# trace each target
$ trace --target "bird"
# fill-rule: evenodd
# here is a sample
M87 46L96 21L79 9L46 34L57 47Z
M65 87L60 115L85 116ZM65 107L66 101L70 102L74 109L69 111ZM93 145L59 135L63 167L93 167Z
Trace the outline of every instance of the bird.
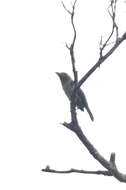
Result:
M60 79L62 86L63 89L66 95L71 102L73 91L75 84L71 77L66 73L64 72L56 72L56 73ZM88 105L88 103L85 95L81 88L78 88L76 94L75 103L77 108L78 108L82 111L84 111L84 107L85 108L89 115L91 120L94 121L94 118L92 113Z

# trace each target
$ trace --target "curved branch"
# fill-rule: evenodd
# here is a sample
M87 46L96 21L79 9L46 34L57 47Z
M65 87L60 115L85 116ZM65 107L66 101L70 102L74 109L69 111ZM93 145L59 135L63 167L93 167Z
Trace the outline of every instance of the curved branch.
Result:
M109 170L112 175L121 182L125 182L126 184L126 174L123 174L119 172L116 166L115 161L115 153L111 153L110 157L110 161L108 161L104 158L87 138L82 131L80 127L77 122L76 124L72 122L73 123L67 124L69 123L63 123L64 126L69 129L73 131L78 137L83 144L94 158L104 167L108 170Z

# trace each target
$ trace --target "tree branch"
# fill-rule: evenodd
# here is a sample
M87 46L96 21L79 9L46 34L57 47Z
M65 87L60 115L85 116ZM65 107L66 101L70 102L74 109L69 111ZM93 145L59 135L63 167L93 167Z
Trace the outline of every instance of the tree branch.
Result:
M110 161L107 161L97 150L91 143L83 133L79 125L78 126L78 122L76 126L73 122L69 124L69 123L64 122L63 124L66 128L71 130L77 135L80 140L84 145L90 153L101 165L107 169L107 171L101 171L100 173L104 175L103 173L105 172L107 176L108 173L108 176L113 176L121 182L125 182L126 184L126 174L123 174L119 172L116 166L115 161L115 153L111 153L110 157ZM41 170L45 172L60 173L70 173L73 171L70 171L72 170L64 171L59 171L50 169L50 167L48 166L44 169ZM95 174L98 172L94 171L96 172L92 171L87 171L88 175L90 173ZM72 172L74 172L81 173L81 172L79 172L80 170L75 170ZM84 170L81 170L82 171Z
M118 39L114 46L103 56L99 58L99 59L93 67L81 78L76 87L79 88L91 75L92 74L93 74L96 69L99 68L100 65L114 52L121 44L125 39L126 41L126 32L121 36L123 37L119 38Z
M70 170L58 170L50 169L50 167L48 166L44 169L41 170L44 172L57 173L62 174L75 173L90 174L102 175L107 176L112 176L112 174L108 171L107 170L105 171L100 170L96 171L91 171L83 170L75 169L71 168Z
M77 0L75 0L72 6L72 11L69 11L66 7L62 1L62 4L63 6L66 11L70 14L71 18L71 22L74 33L73 39L71 44L70 47L66 44L66 46L70 53L71 60L73 73L74 73L74 80L76 85L78 81L77 70L76 72L75 61L74 49L76 38L76 29L74 23L74 18L75 8Z
M63 2L64 1L61 2L65 10L71 15L72 13L68 10Z
M121 182L125 182L126 184L126 174L123 174L119 172L116 166L115 161L115 153L111 153L110 157L110 161L108 161L104 158L87 138L82 131L80 127L77 122L76 125L73 122L69 124L67 123L63 123L63 125L74 132L78 137L83 144L87 149L92 156L104 167L117 179Z
M109 36L105 42L103 43L105 44L100 43L100 47L101 45L100 50L100 57L101 59L103 55L103 51L108 44L112 37L115 31L116 33L116 42L118 39L118 35L119 37L118 31L118 27L115 20L116 16L116 10L117 0L111 0L110 4L108 8L108 12L112 20L112 29Z

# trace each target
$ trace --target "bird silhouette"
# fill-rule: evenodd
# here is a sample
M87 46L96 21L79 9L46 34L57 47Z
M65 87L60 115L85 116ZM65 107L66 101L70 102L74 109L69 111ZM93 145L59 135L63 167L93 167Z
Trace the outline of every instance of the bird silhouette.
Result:
M66 95L69 98L70 102L72 97L74 86L75 86L74 82L70 76L66 73L62 72L61 73L57 72L55 73L59 76L62 86L62 87ZM84 111L84 107L86 109L92 121L94 121L94 118L92 113L88 105L88 103L86 97L84 93L81 89L82 88L78 88L76 94L75 102L77 107L78 108L82 111Z

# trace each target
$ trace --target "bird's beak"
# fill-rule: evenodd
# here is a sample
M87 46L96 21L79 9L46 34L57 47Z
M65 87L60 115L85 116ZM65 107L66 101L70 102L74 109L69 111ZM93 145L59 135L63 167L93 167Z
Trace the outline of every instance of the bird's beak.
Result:
M54 72L59 76L60 78L60 73L59 72Z

